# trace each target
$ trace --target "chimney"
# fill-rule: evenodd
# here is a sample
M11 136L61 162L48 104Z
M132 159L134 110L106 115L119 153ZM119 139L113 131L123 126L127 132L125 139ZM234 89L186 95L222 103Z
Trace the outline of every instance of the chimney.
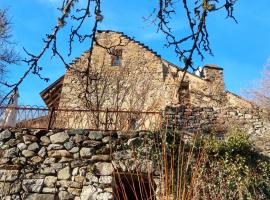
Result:
M208 64L203 67L203 75L204 79L210 82L212 86L213 89L215 89L216 93L223 93L224 91L224 83L223 72L223 68L221 68L216 65L210 64Z

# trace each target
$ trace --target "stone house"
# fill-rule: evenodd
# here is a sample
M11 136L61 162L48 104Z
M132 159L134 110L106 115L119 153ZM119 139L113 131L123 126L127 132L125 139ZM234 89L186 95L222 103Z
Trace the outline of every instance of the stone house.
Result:
M128 36L121 32L107 31L98 31L96 37L96 41L91 52L86 52L72 62L65 74L47 88L41 92L41 96L46 104L50 109L56 108L61 109L90 109L93 111L88 113L62 112L58 111L55 121L63 126L67 128L95 127L99 128L105 124L106 113L92 110L114 110L118 111L129 110L144 112L159 112L163 111L168 107L178 107L182 105L191 108L198 107L202 108L209 107L214 110L218 110L219 116L225 116L225 120L221 120L221 123L228 121L227 118L239 121L243 120L247 125L253 117L249 117L251 111L253 114L255 108L253 104L234 94L225 90L223 75L223 69L215 65L205 65L200 72L199 76L189 72L184 76L183 70L177 66L164 59L150 48ZM148 115L143 117L136 114L122 114L122 124L116 126L124 128L146 127L146 129L159 127L160 120L159 116ZM110 114L110 121L115 124L120 121L121 116ZM211 118L207 121L213 121ZM252 123L257 122L253 120Z

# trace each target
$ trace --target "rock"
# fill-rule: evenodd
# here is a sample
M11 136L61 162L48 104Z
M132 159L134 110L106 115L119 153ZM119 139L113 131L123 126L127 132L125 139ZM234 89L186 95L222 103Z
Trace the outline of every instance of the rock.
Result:
M95 200L97 196L97 189L92 185L88 185L90 186L84 186L82 189L81 196L80 194L81 200Z
M73 169L72 172L73 177L74 176L78 175L79 171L79 168L77 167Z
M68 150L72 149L75 145L72 141L67 141L69 142L64 143L64 147Z
M4 156L2 157L7 158L13 158L17 156L18 155L18 151L17 147L15 147L5 150Z
M134 147L138 147L142 145L144 141L142 138L136 137L137 138L132 138L128 140L127 145L128 143L128 146Z
M83 141L83 142L82 146L87 147L96 147L101 144L102 144L101 141L87 140Z
M35 156L31 158L31 161L35 164L37 164L43 161L43 159L39 156Z
M80 188L83 186L81 185L83 184L79 183L73 181L61 180L62 181L57 181L56 184L58 187L62 187L66 188L70 187L75 188Z
M70 150L68 151L71 153L75 153L79 152L79 147L74 147Z
M40 172L41 174L48 175L55 175L56 174L56 170L54 168L50 167L44 167L46 168L42 168Z
M59 143L61 144L67 141L69 138L68 134L64 132L60 132L55 134L54 134L50 136L50 139L53 144Z
M83 141L84 141L84 139L85 137L81 135L76 135L73 137L73 141L78 144L79 143Z
M74 196L66 191L60 191L58 194L59 200L70 200L74 199Z
M95 169L99 175L111 175L113 173L114 169L111 163L105 162L99 162L94 164L95 168Z
M33 143L28 146L28 150L33 151L37 151L39 149L39 145L35 142Z
M36 142L37 141L37 137L30 135L24 135L23 138L24 143L27 144L31 144L32 142Z
M23 143L19 143L18 145L17 143L17 148L22 151L26 149L27 147L27 145Z
M57 180L57 177L53 176L46 176L44 180L44 185L47 187L55 187L55 184Z
M71 194L76 196L80 196L81 192L81 189L77 188L70 188L72 187L68 188L68 190L67 191Z
M109 161L110 160L110 156L108 155L93 155L91 159L91 161L95 161L93 162L100 161Z
M46 149L47 148L43 147L38 151L38 155L41 157L45 157L46 155Z
M71 171L69 166L68 166L64 168L57 172L59 173L57 175L58 179L62 180L66 180L70 178L71 176L70 170Z
M104 143L109 143L110 139L111 139L110 136L107 136L103 138L102 141Z
M75 176L74 179L76 182L83 183L83 182L85 179L85 177L83 176Z
M91 140L101 140L103 137L103 133L99 131L91 131L88 136Z
M6 182L4 181L9 181L13 182L14 181L18 178L19 172L18 170L5 170L1 169L0 172L0 181Z
M10 193L9 191L10 194L14 194L20 192L21 190L21 181L19 180L17 180L11 183Z
M71 157L72 155L66 150L50 150L52 151L48 151L48 156L51 157L57 158L66 157Z
M25 199L26 200L55 200L55 195L53 194L44 194L32 193L31 195L31 193L27 195Z
M99 183L104 184L111 184L113 179L112 176L100 176L99 181Z
M57 189L55 188L45 187L42 189L42 193L49 193L53 194L57 193Z
M27 158L29 157L33 157L35 153L33 151L27 150L23 150L22 153L23 156Z
M9 158L1 158L0 161L0 165L8 163L10 160Z
M63 145L59 144L50 144L47 148L47 150L57 150L64 149Z
M0 135L0 141L9 139L10 137L11 139L12 134L9 130L5 130L1 132Z
M10 191L11 185L11 183L7 182L0 182L0 189L1 187L0 191L0 195L3 196L8 195Z
M40 193L42 189L44 181L44 179L24 179L22 182L22 187L24 191L29 192L33 192Z
M86 177L90 183L98 183L98 179L97 176L96 176L91 173L87 173L86 176Z
M5 144L11 147L12 147L16 146L19 142L19 141L15 139L11 139L9 140L5 143Z
M48 157L44 160L44 164L50 164L55 163L56 159L57 158L48 158Z
M92 154L93 156L92 149L93 148L87 148L83 147L82 149L81 147L80 154L81 158L91 158Z
M112 200L113 198L113 197L112 193L108 192L103 192L98 194L96 199L99 200Z
M47 145L50 144L50 140L49 137L45 136L42 136L40 139L43 145Z

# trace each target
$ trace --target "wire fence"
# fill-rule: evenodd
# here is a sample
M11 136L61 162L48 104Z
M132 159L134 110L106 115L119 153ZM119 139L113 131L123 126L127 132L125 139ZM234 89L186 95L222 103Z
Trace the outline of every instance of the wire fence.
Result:
M107 109L103 110L89 109L51 109L39 107L20 107L4 106L0 106L0 128L15 127L20 128L43 129L76 129L99 130L105 131L118 130L158 130L162 125L162 112L150 112L123 110L113 110Z

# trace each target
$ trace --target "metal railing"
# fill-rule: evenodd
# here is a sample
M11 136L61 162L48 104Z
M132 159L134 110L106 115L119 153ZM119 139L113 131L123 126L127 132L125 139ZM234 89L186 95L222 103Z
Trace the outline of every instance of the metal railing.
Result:
M115 110L107 109L103 110L91 109L73 109L67 108L51 109L39 107L24 107L0 106L0 128L15 127L20 128L43 129L76 129L99 130L107 131L114 130L158 130L162 125L162 112L135 111L127 110Z

